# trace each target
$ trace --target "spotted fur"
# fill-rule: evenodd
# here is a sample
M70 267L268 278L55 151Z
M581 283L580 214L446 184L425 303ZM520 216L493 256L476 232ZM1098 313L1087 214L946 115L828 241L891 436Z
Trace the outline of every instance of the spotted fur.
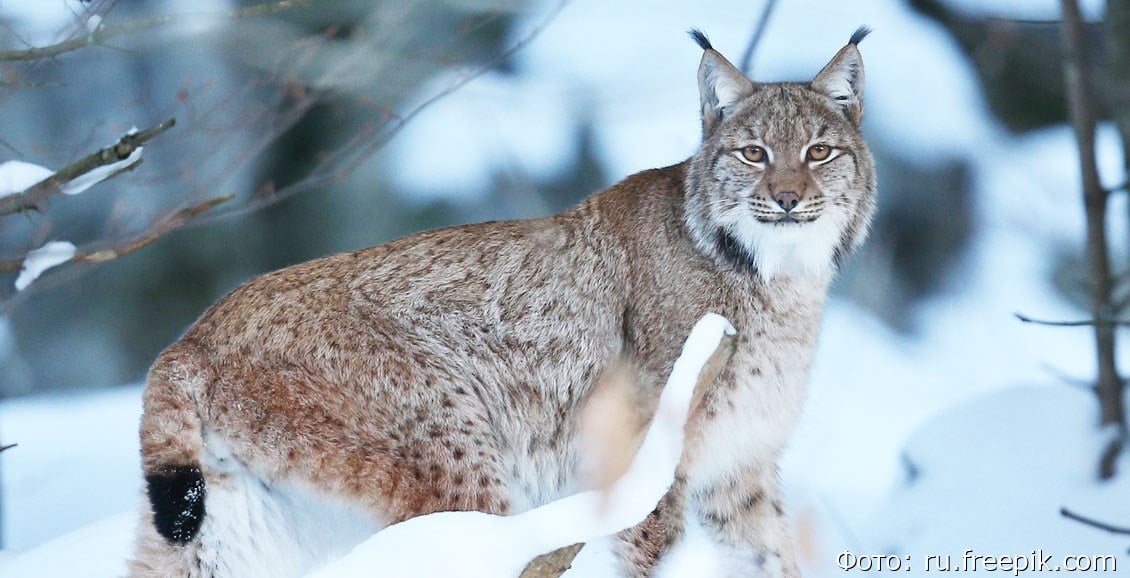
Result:
M326 558L351 547L377 528L441 509L515 513L580 490L577 415L603 372L629 358L637 369L641 416L649 416L685 335L705 312L716 312L730 319L741 335L731 363L704 395L690 424L684 460L672 490L644 522L620 536L617 554L628 576L649 576L690 519L725 553L732 575L796 576L776 473L777 459L800 412L806 375L834 262L862 242L874 207L874 182L871 157L859 133L863 64L853 38L811 83L754 84L701 38L704 54L699 72L704 138L700 151L683 163L634 175L561 214L539 220L486 223L425 232L374 248L324 258L262 276L227 295L157 359L148 378L141 429L143 464L154 506L143 515L131 577L297 577ZM805 162L805 148L822 142L836 152L827 162ZM775 196L785 188L797 202L787 220ZM751 163L740 154L746 146L763 147L768 162ZM197 496L204 501L200 516L180 514Z

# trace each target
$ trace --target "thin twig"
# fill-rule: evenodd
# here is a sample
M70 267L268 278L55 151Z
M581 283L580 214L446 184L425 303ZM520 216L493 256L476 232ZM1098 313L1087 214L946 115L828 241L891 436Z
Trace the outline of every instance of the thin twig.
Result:
M740 61L740 69L744 75L749 76L751 72L752 60L757 47L766 31L769 20L776 5L776 0L766 0L752 36Z
M132 21L117 25L100 26L93 32L51 45L24 49L0 51L0 61L34 61L58 56L93 45L97 45L108 39L168 25L183 19L209 17L235 19L263 16L310 4L312 0L279 0L281 1L260 4L236 10L173 14Z
M0 216L31 210L39 210L42 202L50 196L61 193L63 185L100 167L106 166L127 159L135 150L154 137L164 132L175 125L175 119L171 119L143 131L124 135L117 143L89 155L65 167L46 179L32 186L25 191L0 198ZM136 162L125 169L134 168Z
M1071 327L1115 326L1130 325L1130 320L1122 319L1104 319L1090 320L1068 321L1058 321L1040 320L1031 318L1019 313L1014 313L1015 317L1022 322L1046 326Z
M17 447L18 444L11 444L4 446L0 446L0 452L3 452L12 448Z
M349 174L373 154L385 146L406 126L419 115L435 104L496 67L500 63L513 56L540 35L556 18L570 0L560 0L533 29L509 48L465 74L437 93L424 100L403 114L397 115L381 130L359 133L359 137L376 135L367 144L358 138L349 146L343 147L339 153L326 157L310 174L316 173L324 167L342 165L338 170L330 169L328 175L304 178L267 195L258 196L229 210L217 211L204 219L209 221L234 215L248 214L278 203L298 193Z
M1080 523L1112 533L1130 535L1130 528L1116 526L1089 518L1073 512L1065 507L1061 507L1060 512L1062 516Z
M213 198L199 204L179 210L149 228L133 239L120 245L90 252L79 252L72 257L71 261L86 263L100 263L115 259L136 251L163 236L184 226L200 215L221 204L232 200L236 195L229 195ZM19 270L22 266L24 259L16 259L7 261L0 261L0 274Z

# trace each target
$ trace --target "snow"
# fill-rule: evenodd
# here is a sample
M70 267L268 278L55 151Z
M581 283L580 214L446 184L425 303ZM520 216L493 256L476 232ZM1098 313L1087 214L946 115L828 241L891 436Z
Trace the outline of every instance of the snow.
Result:
M864 538L877 551L950 554L959 555L966 547L983 554L1026 553L1037 547L1054 556L1114 554L1123 568L1130 567L1126 537L1105 532L1062 517L1060 507L1108 522L1126 523L1130 516L1130 476L1124 475L1106 484L1096 480L1096 457L1102 451L1106 436L1092 425L1098 421L1093 393L1070 387L1038 388L1017 386L957 407L931 420L908 440L905 459L916 468L915 478L896 490L877 514L891 523L873 526ZM1130 456L1124 455L1120 464L1122 471L1130 470Z
M41 545L53 538L121 512L135 512L143 496L137 432L141 414L141 387L132 386L101 391L93 394L41 396L0 402L0 445L19 444L0 454L0 513L0 540L5 548L24 550ZM0 576L10 576L0 569Z
M401 578L442 578L455 575L471 578L494 578L516 576L536 556L560 548L618 532L643 521L669 489L682 454L684 428L700 371L718 346L724 334L734 334L734 328L722 316L707 314L695 325L675 363L641 447L628 470L607 489L582 492L510 517L476 512L442 512L416 517L382 530L342 558L309 575L313 578L350 578L384 574Z
M11 160L0 164L0 198L22 192L34 185L52 176L55 172L43 167L32 163L16 160Z
M54 241L47 243L41 247L28 253L23 261L21 270L15 282L16 291L22 291L48 269L68 261L76 254L76 248L72 243L65 241Z
M137 147L126 158L107 165L96 168L75 178L61 187L63 193L69 195L78 195L98 183L109 178L119 171L123 170L140 161L144 147ZM134 127L131 132L137 132Z
M54 175L54 171L35 164L16 160L0 163L0 197L23 192L32 186ZM60 190L65 195L78 195L106 179L140 161L144 147L137 147L125 158L107 165L98 167L61 185ZM132 128L129 134L136 133L137 128Z

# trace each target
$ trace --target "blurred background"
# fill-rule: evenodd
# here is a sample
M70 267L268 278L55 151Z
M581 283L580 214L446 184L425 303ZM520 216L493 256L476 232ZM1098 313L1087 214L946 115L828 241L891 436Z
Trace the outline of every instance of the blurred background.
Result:
M861 46L867 70L864 131L878 160L881 202L870 242L846 266L835 287L813 373L810 406L782 471L808 574L836 573L835 553L913 555L916 575L925 553L960 554L966 546L1000 554L1044 548L1054 554L1112 554L1128 569L1130 537L1061 516L1062 506L1110 524L1130 526L1130 462L1120 450L1126 424L1104 422L1094 387L1102 378L1093 328L1024 325L1013 314L1053 320L1089 320L1096 315L1078 147L1070 124L1059 1L1049 0L701 1L496 0L146 1L0 0L0 157L60 169L138 129L175 117L177 125L146 143L142 164L77 196L53 197L37 209L0 216L0 444L21 444L0 456L0 544L22 550L132 505L137 495L135 433L140 381L154 357L219 297L255 275L328 254L382 243L420 230L477 221L536 217L557 212L634 172L683 161L700 141L695 76L701 52L684 34L690 27L704 28L720 51L738 63L762 22L765 27L751 59L751 77L762 81L810 79L861 23L876 30ZM1126 319L1130 291L1126 157L1119 128L1130 131L1130 8L1124 0L1083 0L1080 33L1098 123L1095 154L1107 214L1105 247L1110 259L1108 319ZM31 250L57 239L71 241L84 253L129 247L131 252L103 264L66 262L17 292L19 261ZM1130 372L1126 325L1107 324L1108 363ZM104 474L77 497L68 469L84 464ZM28 47L58 46L79 39L50 57L28 54ZM188 219L177 214L215 199L224 201Z

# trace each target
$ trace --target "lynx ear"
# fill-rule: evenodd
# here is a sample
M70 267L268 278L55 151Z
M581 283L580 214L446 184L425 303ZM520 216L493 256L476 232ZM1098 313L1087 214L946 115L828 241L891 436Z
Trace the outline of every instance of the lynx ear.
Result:
M864 82L864 70L862 58L857 46L871 31L865 27L859 27L852 36L848 44L840 50L812 81L812 88L832 99L854 123L859 124L863 116L862 97Z
M698 73L698 79L704 135L708 135L722 119L726 108L751 95L756 86L725 58L713 48L706 36L700 30L693 30L689 33L704 51Z

